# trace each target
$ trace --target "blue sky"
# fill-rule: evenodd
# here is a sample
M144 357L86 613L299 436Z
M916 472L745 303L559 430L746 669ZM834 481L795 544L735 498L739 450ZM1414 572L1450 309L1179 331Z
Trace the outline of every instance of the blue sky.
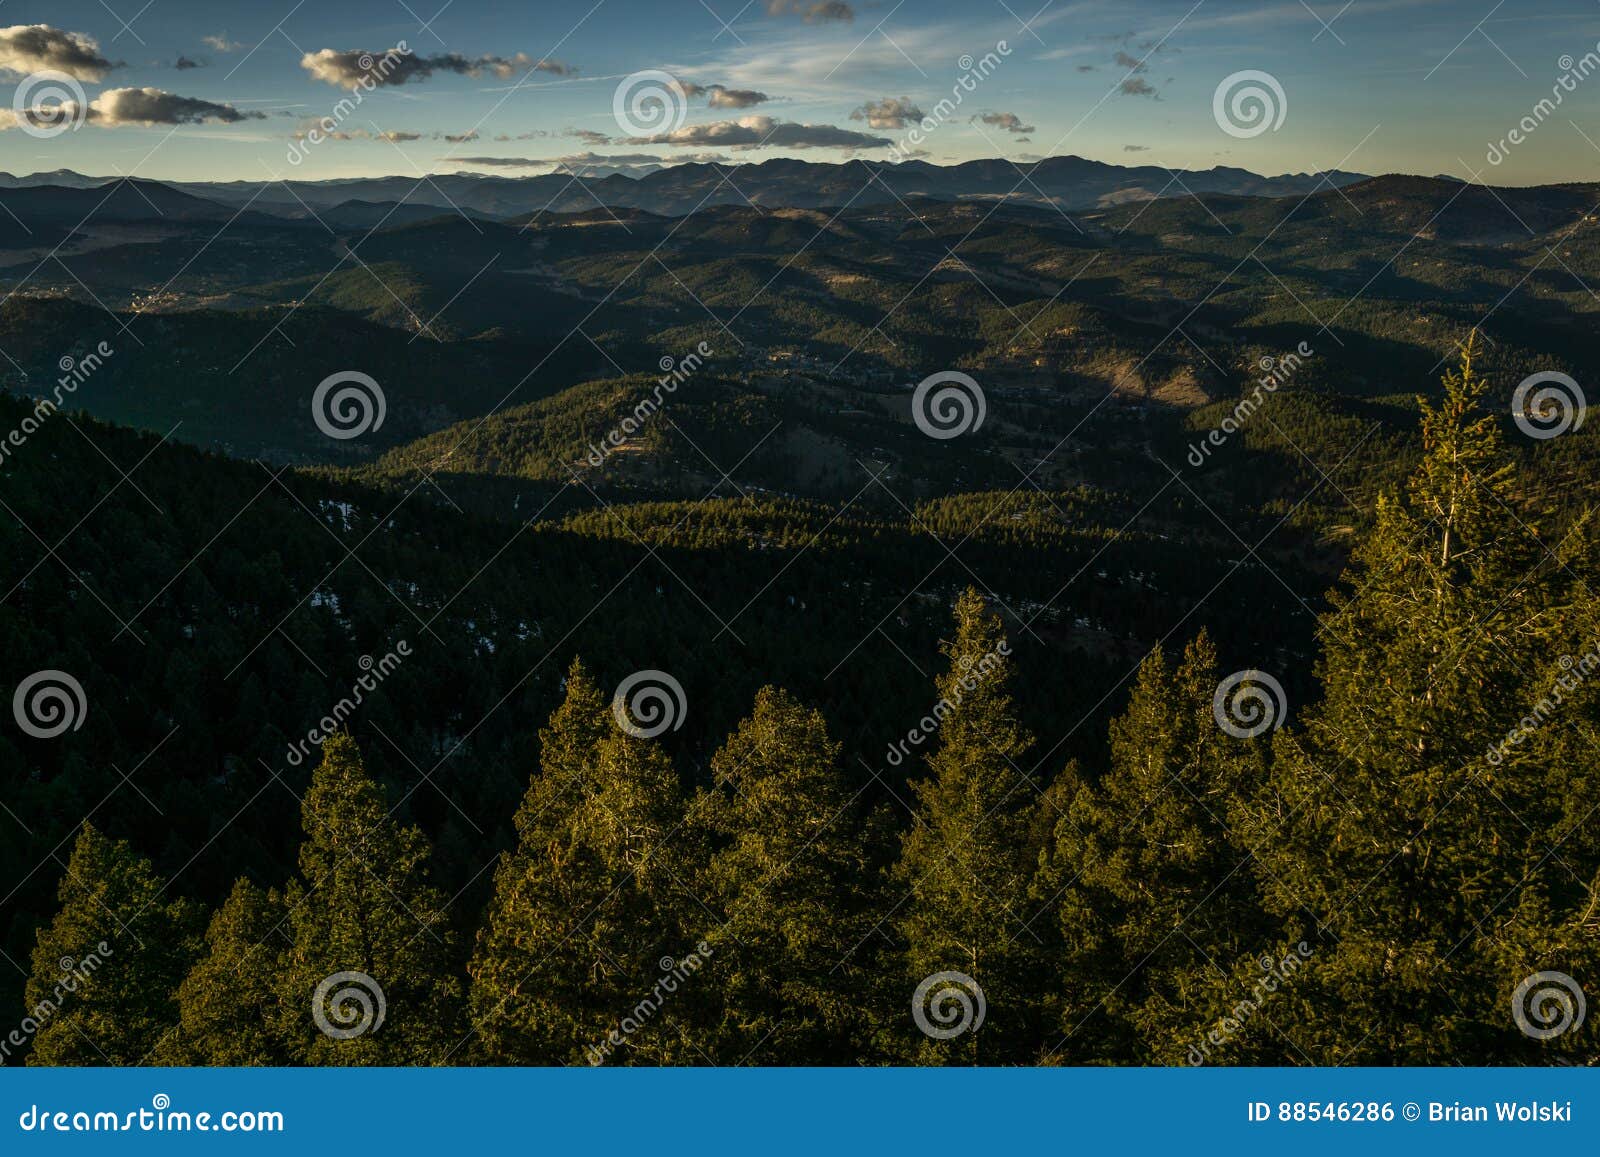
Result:
M903 0L577 0L510 5L468 0L156 0L4 1L0 19L0 109L15 109L14 91L43 65L67 60L41 56L17 30L37 24L68 45L94 44L65 67L88 105L82 126L49 137L0 130L0 169L18 173L57 168L173 179L307 178L459 171L520 175L546 172L558 158L618 158L621 166L717 157L749 162L780 156L831 161L890 157L890 144L941 163L998 155L1019 159L1061 154L1190 169L1226 164L1274 174L1335 166L1367 172L1451 173L1511 185L1600 178L1600 73L1574 81L1558 107L1492 166L1486 153L1555 89L1569 58L1600 52L1600 4L1593 0L1350 0ZM1218 125L1213 98L1224 79L1244 69L1270 73L1284 92L1282 125L1255 136L1230 135ZM684 118L671 137L620 125L612 107L619 83L645 69L677 77ZM303 134L334 111L351 84L347 53L382 53L403 41L419 67L404 82L376 85L309 147ZM965 57L981 58L1006 44L1000 64L913 145L907 133L959 85Z

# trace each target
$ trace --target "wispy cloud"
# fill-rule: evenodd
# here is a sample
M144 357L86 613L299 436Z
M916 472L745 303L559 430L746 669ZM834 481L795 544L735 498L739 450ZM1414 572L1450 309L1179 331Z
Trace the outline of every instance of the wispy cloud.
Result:
M826 124L805 124L762 116L745 118L684 127L670 133L631 139L632 143L725 148L744 150L760 147L799 149L832 148L851 150L885 148L893 143L890 139Z
M842 0L767 0L767 11L771 16L798 15L808 23L851 22L855 17L854 7Z
M575 70L560 61L545 59L536 60L521 52L509 57L487 54L472 58L455 52L422 56L398 46L390 49L370 51L322 49L302 56L301 67L317 79L338 87L352 87L363 83L375 86L397 86L430 78L435 72L476 77L489 74L504 80L529 71L567 75Z

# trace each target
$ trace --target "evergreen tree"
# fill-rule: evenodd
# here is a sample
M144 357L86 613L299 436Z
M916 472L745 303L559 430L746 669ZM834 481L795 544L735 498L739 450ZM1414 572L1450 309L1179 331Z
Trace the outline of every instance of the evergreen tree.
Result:
M285 1016L281 981L290 945L287 910L277 889L263 891L242 877L212 918L206 937L208 949L179 987L180 1028L163 1045L157 1056L162 1064L243 1066L286 1065L293 1059L283 1035ZM297 1006L289 1011L296 1016L305 1010Z
M383 789L367 774L354 740L343 734L328 738L301 807L305 838L299 853L300 877L289 884L284 897L292 938L279 989L282 1035L298 1064L437 1064L446 1061L465 1035L458 1016L462 986L455 975L455 948L442 894L427 882L428 843L420 831L392 819Z
M70 856L58 892L61 908L49 927L39 930L33 956L33 972L26 985L27 1027L36 1026L29 1063L41 1065L136 1065L145 1063L179 1019L175 993L199 947L203 910L188 900L167 897L167 885L126 842L107 839L86 822Z
M927 760L928 776L914 784L918 815L904 837L894 879L911 893L900 907L897 926L906 943L905 961L910 988L948 971L975 980L987 1009L982 1026L948 1039L935 1039L906 1025L907 1052L926 1063L1015 1063L1035 1060L1044 1037L1039 1024L1043 937L1030 925L1029 893L1039 850L1035 837L1039 791L1026 769L1032 738L1016 719L1009 688L1013 667L1002 625L971 587L955 603L956 637L943 647L951 666L937 681L937 747ZM975 1021L977 997L960 982L933 981L924 1003L944 1002L922 1013L937 1030L948 1030L941 1017L952 1014Z
M684 1053L676 1012L655 994L662 961L692 952L681 918L687 904L670 841L681 834L683 805L675 768L658 744L626 735L581 664L575 662L567 677L567 697L540 735L540 775L533 780L517 816L518 846L501 858L490 908L471 965L471 1013L481 1054L495 1063L623 1063L635 1059L694 1059Z
M839 771L839 745L830 738L822 715L771 686L758 693L753 711L711 760L716 786L697 797L690 810L715 849L702 875L700 892L723 923L708 939L715 951L705 991L714 995L715 1026L701 1046L717 1063L734 1064L761 1058L788 1063L859 1063L878 1027L874 1008L876 924L882 899L866 844L867 826Z
M1233 829L1239 804L1265 776L1265 739L1239 740L1220 729L1211 706L1219 682L1215 650L1204 633L1190 644L1176 673L1157 649L1140 666L1126 711L1111 724L1110 769L1095 788L1076 782L1073 800L1064 808L1036 888L1057 912L1063 944L1063 1058L1178 1064L1232 1004L1235 966L1254 961L1273 935L1258 904L1248 849L1238 843Z
M1422 402L1425 458L1404 498L1385 498L1322 625L1324 700L1306 716L1304 732L1278 735L1270 790L1259 802L1246 840L1259 849L1265 901L1287 927L1286 942L1308 941L1316 954L1279 1002L1294 1009L1283 1031L1304 1056L1320 1063L1472 1063L1536 1049L1515 1027L1509 998L1523 976L1546 969L1580 974L1595 967L1596 833L1578 820L1577 802L1600 791L1594 747L1572 746L1577 727L1593 734L1595 688L1580 685L1557 725L1533 728L1533 741L1500 747L1560 672L1557 656L1593 648L1595 619L1576 567L1590 573L1581 534L1554 545L1539 536L1537 513L1524 504L1495 420L1479 408L1487 385L1475 371L1473 339L1437 405ZM1579 1049L1587 1030L1551 1045ZM1547 762L1563 746L1571 764Z

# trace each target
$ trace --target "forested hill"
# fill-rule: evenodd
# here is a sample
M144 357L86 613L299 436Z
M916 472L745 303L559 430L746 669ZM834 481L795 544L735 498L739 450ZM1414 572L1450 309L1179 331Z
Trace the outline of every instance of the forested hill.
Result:
M813 551L785 554L813 515L802 503L739 515L767 531L745 540L710 509L719 533L683 550L585 532L589 514L560 529L454 519L446 547L435 507L372 506L394 495L217 460L52 414L0 476L0 495L17 524L0 543L13 591L0 622L7 660L67 667L86 693L55 743L5 737L6 798L34 821L0 853L26 889L11 895L8 947L36 1008L85 943L98 946L93 985L42 1023L29 1058L39 1063L414 1064L501 1063L1594 1063L1593 1025L1539 1043L1506 1016L1508 977L1595 970L1600 798L1600 616L1591 593L1599 560L1583 520L1555 521L1506 444L1468 348L1437 401L1423 405L1417 469L1378 502L1303 653L1214 635L1178 590L1099 606L1145 660L1121 678L1000 585L981 596L958 572L1013 573L1004 556L966 555L920 598L890 602L872 584L916 538L861 520ZM907 1023L906 993L954 970L982 987L982 1028L948 1040ZM326 983L354 965L387 995L384 1029L347 1042L316 1028ZM1273 596L1274 578L1225 591L1226 625L1267 619L1280 643L1306 608ZM1057 578L1072 536L1024 533L1038 566ZM319 723L364 670L360 710ZM304 728L321 727L320 751L279 759ZM651 676L667 698L633 698L631 672ZM57 555L50 546L75 521L94 527ZM724 640L703 617L737 603Z
M4 950L21 961L50 906L67 839L85 814L107 834L127 839L198 898L212 903L237 872L274 880L293 862L295 811L311 768L287 764L286 751L348 694L364 668L406 639L414 654L368 698L356 723L368 764L438 844L439 871L452 888L483 889L484 849L500 847L537 752L536 731L558 700L565 666L580 654L607 686L640 668L672 671L692 703L685 725L667 740L695 775L762 685L776 682L822 707L847 753L846 775L880 799L911 770L885 764L886 747L927 710L952 598L978 574L990 576L1013 624L1020 710L1043 733L1068 710L1087 719L1061 748L1093 750L1131 660L1160 638L1209 624L1230 655L1255 656L1308 646L1313 623L1278 584L1169 492L1154 523L1127 527L1138 506L1092 490L955 495L902 506L886 492L857 510L759 495L602 507L536 522L480 518L453 507L450 477L377 487L217 456L67 412L39 415L30 402L0 397L0 426L29 433L0 463L0 647L15 684L36 670L66 670L83 686L89 709L81 729L48 742L0 730L5 799L22 824L0 845L6 878L20 882L4 903ZM1309 593L1325 581L1289 560L1286 571ZM1237 618L1235 605L1278 609L1273 615ZM1183 534L1200 552L1173 550ZM1198 603L1217 584L1227 597Z

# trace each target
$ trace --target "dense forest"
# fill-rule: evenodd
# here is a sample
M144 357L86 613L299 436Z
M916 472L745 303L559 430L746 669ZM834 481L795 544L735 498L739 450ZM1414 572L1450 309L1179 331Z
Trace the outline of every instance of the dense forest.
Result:
M0 638L22 666L78 671L92 690L83 728L61 738L0 738L11 834L3 857L28 1025L6 1058L36 1064L1592 1064L1597 1029L1529 981L1600 976L1600 615L1588 593L1599 561L1586 520L1531 480L1468 345L1442 392L1423 399L1406 480L1381 488L1354 528L1342 574L1315 617L1265 569L1229 570L1218 623L1207 619L1207 559L1187 556L1184 594L1158 597L1110 581L1073 594L1074 612L1117 624L1114 643L1070 653L1043 644L1026 602L979 590L938 539L861 517L774 568L717 565L716 549L757 538L775 552L822 537L822 517L802 502L708 504L690 547L672 533L656 543L598 510L534 528L483 590L472 583L506 527L458 513L445 551L433 505L367 513L381 494L347 478L289 474L112 434L117 461L152 460L151 488L165 504L232 512L252 487L274 496L193 572L172 526L125 489L69 568L50 548L89 461L86 434L61 422L38 436L57 466L4 476L0 549L12 587ZM969 559L1011 574L1026 542L1043 601L1075 568L1159 571L1172 545L1095 534L1022 503ZM618 692L659 654L699 655L683 697L636 700ZM647 571L608 623L586 624L595 599L659 548L688 576L669 590ZM315 661L351 650L364 658L359 711L336 710ZM331 560L331 574L353 556L372 581L304 597L293 582ZM699 591L735 609L737 644L707 652ZM465 594L460 607L392 597L404 573ZM141 727L166 778L107 761ZM895 602L893 576L945 564L932 597ZM922 508L935 528L977 527L959 495ZM835 642L884 636L841 670ZM866 557L884 591L843 587ZM1121 647L1154 638L1125 683ZM373 562L353 551L393 518ZM505 606L541 607L535 622L496 619ZM307 742L278 719L319 720ZM515 701L481 726L495 693Z

